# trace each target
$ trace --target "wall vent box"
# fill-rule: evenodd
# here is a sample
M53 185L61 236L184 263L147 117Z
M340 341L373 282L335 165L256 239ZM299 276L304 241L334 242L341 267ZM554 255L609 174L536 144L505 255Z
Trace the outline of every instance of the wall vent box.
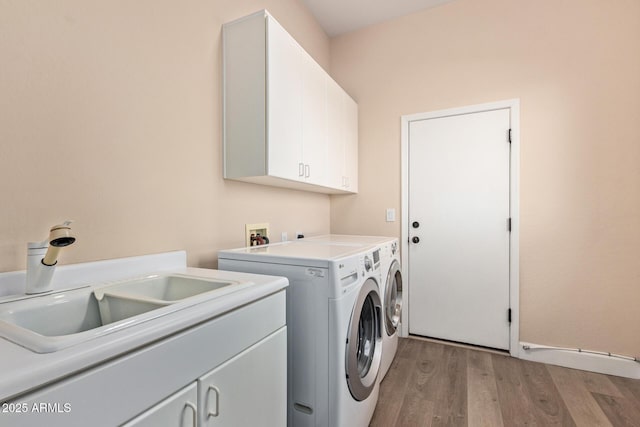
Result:
M254 224L245 224L245 244L247 247L256 245L252 242L251 235L256 236L259 234L260 236L269 238L269 223L258 223Z

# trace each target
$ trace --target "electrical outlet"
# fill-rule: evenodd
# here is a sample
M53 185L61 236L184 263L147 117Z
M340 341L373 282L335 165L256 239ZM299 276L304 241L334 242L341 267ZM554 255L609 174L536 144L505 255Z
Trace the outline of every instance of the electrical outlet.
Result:
M261 237L265 237L269 240L269 223L259 223L255 224L245 224L245 243L247 247L252 245L252 241L251 237L260 234Z
M288 233L286 232L282 232L281 235L281 241L284 242L288 241Z

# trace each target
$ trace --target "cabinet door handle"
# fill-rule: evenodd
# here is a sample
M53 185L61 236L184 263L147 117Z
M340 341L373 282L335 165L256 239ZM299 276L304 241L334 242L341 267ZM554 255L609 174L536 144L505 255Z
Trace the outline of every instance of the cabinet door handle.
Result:
M212 391L216 392L215 393L215 410L214 412L210 410L207 411L207 418L216 417L219 415L219 398L220 392L218 388L210 385L207 390L207 397L206 401L207 403L207 407L208 409L209 399L209 393Z
M305 165L303 163L299 163L299 177L303 177L304 175Z
M306 164L308 165L305 165L305 178L308 178L310 175L310 165Z
M183 424L184 418L184 414L188 407L192 412L192 427L196 427L197 410L195 405L190 402L186 401L184 406L181 418L181 426L185 424Z

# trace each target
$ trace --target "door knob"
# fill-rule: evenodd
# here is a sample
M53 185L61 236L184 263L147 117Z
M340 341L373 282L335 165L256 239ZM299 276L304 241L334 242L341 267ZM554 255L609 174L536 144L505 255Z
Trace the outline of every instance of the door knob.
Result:
M412 238L412 242L415 244L419 243L420 240L419 237L416 236Z
M418 228L420 225L418 221L414 221L412 224L413 229L414 228Z

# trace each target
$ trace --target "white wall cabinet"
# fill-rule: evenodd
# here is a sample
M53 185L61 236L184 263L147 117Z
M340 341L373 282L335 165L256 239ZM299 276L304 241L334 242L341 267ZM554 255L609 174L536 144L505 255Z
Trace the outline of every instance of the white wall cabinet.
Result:
M224 98L224 178L326 193L357 193L357 105L349 96L284 29L278 22L264 10L223 26Z
M328 110L328 148L330 161L328 165L329 170L330 187L339 188L349 192L358 192L358 151L357 104L332 80L327 86L328 104L332 106Z

